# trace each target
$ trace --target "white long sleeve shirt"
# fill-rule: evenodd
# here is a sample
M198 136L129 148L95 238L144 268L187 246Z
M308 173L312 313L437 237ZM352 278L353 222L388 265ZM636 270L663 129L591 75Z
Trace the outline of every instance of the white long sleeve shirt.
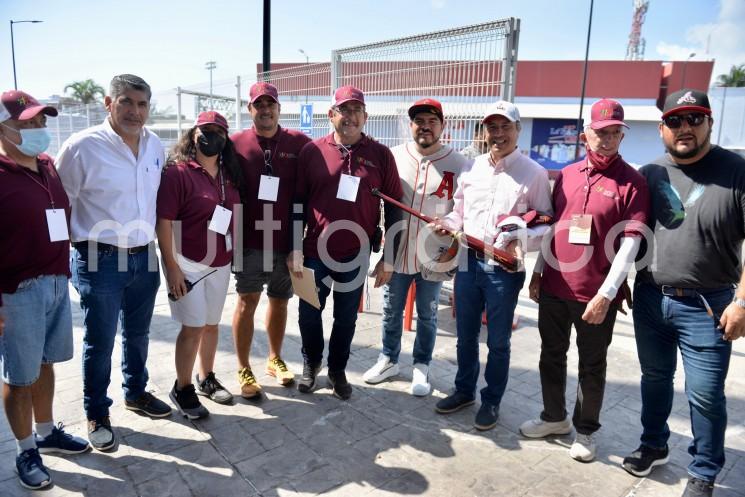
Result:
M73 242L92 240L128 248L144 245L155 239L156 200L165 158L163 145L157 135L143 127L141 133L137 158L123 140L113 129L108 118L100 125L89 128L70 137L63 145L57 158L58 172L71 203L72 213L70 225Z
M458 180L458 187L455 194L453 211L443 218L443 224L452 230L460 230L483 241L487 244L493 245L499 232L497 225L502 216L520 215L532 210L553 216L550 185L547 171L537 163L517 150L493 164L489 153L477 157L470 167L463 170ZM525 250L538 250L540 246L540 239L547 229L547 224L527 229L528 245Z

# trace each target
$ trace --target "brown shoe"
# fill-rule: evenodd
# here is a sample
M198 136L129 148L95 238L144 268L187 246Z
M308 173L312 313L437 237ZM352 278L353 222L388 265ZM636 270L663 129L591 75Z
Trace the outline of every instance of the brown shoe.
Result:
M289 386L294 380L294 374L288 368L284 361L279 357L275 357L267 360L266 373L267 374L276 378L278 384L285 386Z
M247 399L254 398L261 395L261 388L250 368L243 368L238 371L238 380L241 387L241 396Z

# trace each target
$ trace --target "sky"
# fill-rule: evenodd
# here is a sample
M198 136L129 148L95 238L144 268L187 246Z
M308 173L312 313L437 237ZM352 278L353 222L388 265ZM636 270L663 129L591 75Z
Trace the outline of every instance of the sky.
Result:
M235 81L235 76L253 74L262 57L262 0L71 0L0 0L0 90L13 88L9 20L44 20L37 24L13 24L18 86L39 99L62 93L66 84L90 78L106 88L113 74L134 73L148 80L155 94L172 92L175 87L206 83L210 79L204 63L216 60L215 81ZM521 18L519 60L576 60L584 58L590 0L378 0L372 1L276 0L272 1L272 62L306 62L298 50L302 48L313 62L328 61L331 50L510 17ZM641 35L646 39L645 60L684 60L693 52L693 60L715 59L714 76L728 71L733 64L745 64L745 0L651 0ZM591 60L623 60L631 25L633 0L595 0L590 51Z

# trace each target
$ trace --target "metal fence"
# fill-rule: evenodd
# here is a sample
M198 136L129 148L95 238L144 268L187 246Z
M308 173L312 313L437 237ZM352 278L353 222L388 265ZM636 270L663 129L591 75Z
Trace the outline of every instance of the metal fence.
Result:
M329 62L298 64L273 64L273 70L240 76L182 87L166 92L154 93L149 126L169 148L176 142L182 131L189 128L200 110L213 109L223 113L231 124L231 129L245 129L253 124L247 109L248 88L256 81L269 81L279 89L281 107L280 125L287 128L300 128L302 105L310 105L313 112L305 131L314 139L330 132L327 114L332 93L340 86L351 84L365 91L369 119L364 131L390 147L410 139L406 110L417 98L434 97L442 102L447 121L442 140L459 150L471 144L474 124L480 120L487 105L499 98L513 100L520 20L511 18L436 32L332 51ZM65 139L73 133L101 122L105 116L104 108L99 104L86 106L61 106L59 118L48 120L54 138L50 152L54 155Z

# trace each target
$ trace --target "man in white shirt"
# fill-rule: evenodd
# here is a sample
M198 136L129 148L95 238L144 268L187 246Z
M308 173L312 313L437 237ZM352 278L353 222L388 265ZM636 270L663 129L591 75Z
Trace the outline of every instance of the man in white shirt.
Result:
M363 376L365 383L376 384L399 374L398 360L400 352L404 308L409 288L414 282L417 314L416 337L413 349L413 367L410 393L417 396L426 396L432 388L428 380L428 371L436 339L439 293L447 273L422 272L422 265L439 258L439 247L447 248L453 239L436 236L421 220L409 214L404 214L402 236L403 243L399 243L392 277L384 287L382 351L377 362ZM456 182L462 168L471 162L440 141L445 123L441 104L437 100L426 98L414 103L408 110L413 141L392 148L404 195L401 202L415 210L433 217L452 211Z
M91 445L98 450L108 450L115 446L116 440L109 418L109 411L112 401L107 395L111 371L111 357L119 319L122 324L122 367L125 408L156 417L169 416L171 408L145 390L149 378L146 367L149 328L160 280L153 243L156 218L156 198L165 157L159 137L143 127L149 115L151 89L143 79L129 74L114 76L104 103L110 115L103 123L71 136L63 145L58 157L58 171L72 206L71 237L74 249L71 261L72 282L79 294L84 317L83 379L85 408Z
M517 141L521 127L518 109L511 102L499 101L489 107L483 119L489 150L461 173L455 195L453 211L438 222L436 227L459 231L483 241L487 245L519 255L524 250L538 250L542 236L549 229L547 224L517 229L502 228L505 217L539 213L540 217L553 215L548 171L519 151ZM474 426L479 430L488 430L496 425L499 406L508 380L512 323L518 296L526 277L521 263L518 271L508 271L472 249L460 251L461 261L454 285L457 338L457 353L458 369L455 380L455 392L436 403L436 412L448 414L474 404L475 393L479 372L479 336L482 312L486 309L488 354L484 375L487 386L481 390L481 406L476 416Z

